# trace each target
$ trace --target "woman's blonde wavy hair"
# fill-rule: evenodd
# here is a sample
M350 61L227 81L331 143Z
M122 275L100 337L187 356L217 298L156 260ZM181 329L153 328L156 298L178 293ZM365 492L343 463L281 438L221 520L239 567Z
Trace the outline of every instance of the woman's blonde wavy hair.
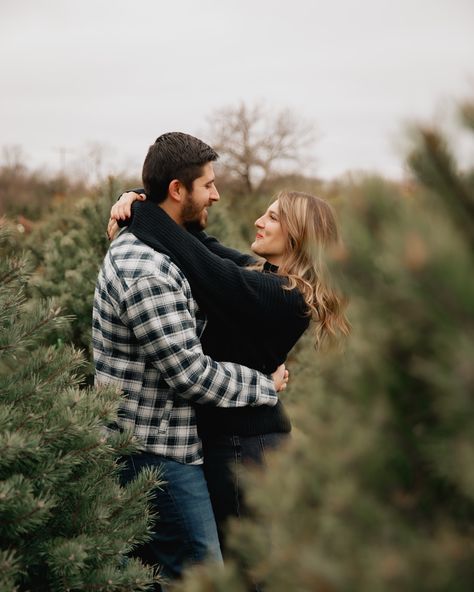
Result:
M327 342L332 344L342 335L349 335L350 325L344 313L347 301L331 284L325 258L327 251L340 245L340 239L336 220L333 210L325 200L306 193L293 191L282 191L277 196L280 222L283 230L287 235L286 245L278 273L288 278L286 289L299 289L303 296L314 324L315 347L318 348Z

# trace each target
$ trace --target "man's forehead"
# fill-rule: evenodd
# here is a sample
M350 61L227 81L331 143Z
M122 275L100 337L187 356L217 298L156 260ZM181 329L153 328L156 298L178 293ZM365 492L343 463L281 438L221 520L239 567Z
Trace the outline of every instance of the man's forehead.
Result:
M212 162L207 162L202 168L203 176L212 177L215 175L213 166Z
M202 170L202 174L198 179L204 182L208 182L209 181L214 180L215 176L213 166L211 162L210 162L203 165Z

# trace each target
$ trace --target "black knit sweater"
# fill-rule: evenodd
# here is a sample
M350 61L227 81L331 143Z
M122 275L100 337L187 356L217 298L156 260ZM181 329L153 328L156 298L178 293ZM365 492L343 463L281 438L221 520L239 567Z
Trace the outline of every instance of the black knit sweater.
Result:
M132 220L128 229L140 240L154 249L168 255L182 271L189 281L194 297L207 316L208 321L201 340L204 353L217 361L231 361L253 368L267 374L272 373L286 358L288 353L308 326L309 322L303 297L297 289L290 290L282 289L287 279L272 272L276 269L266 263L263 273L243 267L252 262L252 258L222 245L215 239L202 232L192 234L175 223L160 207L149 201L134 203ZM275 432L288 432L292 427L280 401L275 407L249 407L234 409L226 409L200 405L196 406L200 436L205 438L223 434L247 436Z

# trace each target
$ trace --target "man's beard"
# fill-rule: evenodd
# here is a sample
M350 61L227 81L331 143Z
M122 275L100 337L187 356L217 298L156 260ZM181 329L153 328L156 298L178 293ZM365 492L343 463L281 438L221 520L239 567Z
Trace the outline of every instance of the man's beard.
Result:
M183 226L189 231L198 231L203 230L206 226L207 222L202 220L202 216L204 208L196 205L194 201L191 192L186 197L183 207L182 214Z

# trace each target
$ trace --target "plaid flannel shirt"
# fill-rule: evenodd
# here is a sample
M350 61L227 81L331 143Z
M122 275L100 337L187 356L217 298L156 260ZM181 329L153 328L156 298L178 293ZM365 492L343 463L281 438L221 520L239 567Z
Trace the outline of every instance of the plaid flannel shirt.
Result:
M198 436L193 404L211 404L222 407L238 407L248 405L276 405L277 399L272 379L254 370L229 362L216 362L203 354L198 336L204 328L204 319L199 319L199 311L186 278L169 257L153 250L128 232L123 232L112 244L106 256L97 280L93 312L93 342L96 384L117 385L124 393L119 409L117 424L108 429L130 429L140 441L143 450L189 464L202 464L202 447Z

